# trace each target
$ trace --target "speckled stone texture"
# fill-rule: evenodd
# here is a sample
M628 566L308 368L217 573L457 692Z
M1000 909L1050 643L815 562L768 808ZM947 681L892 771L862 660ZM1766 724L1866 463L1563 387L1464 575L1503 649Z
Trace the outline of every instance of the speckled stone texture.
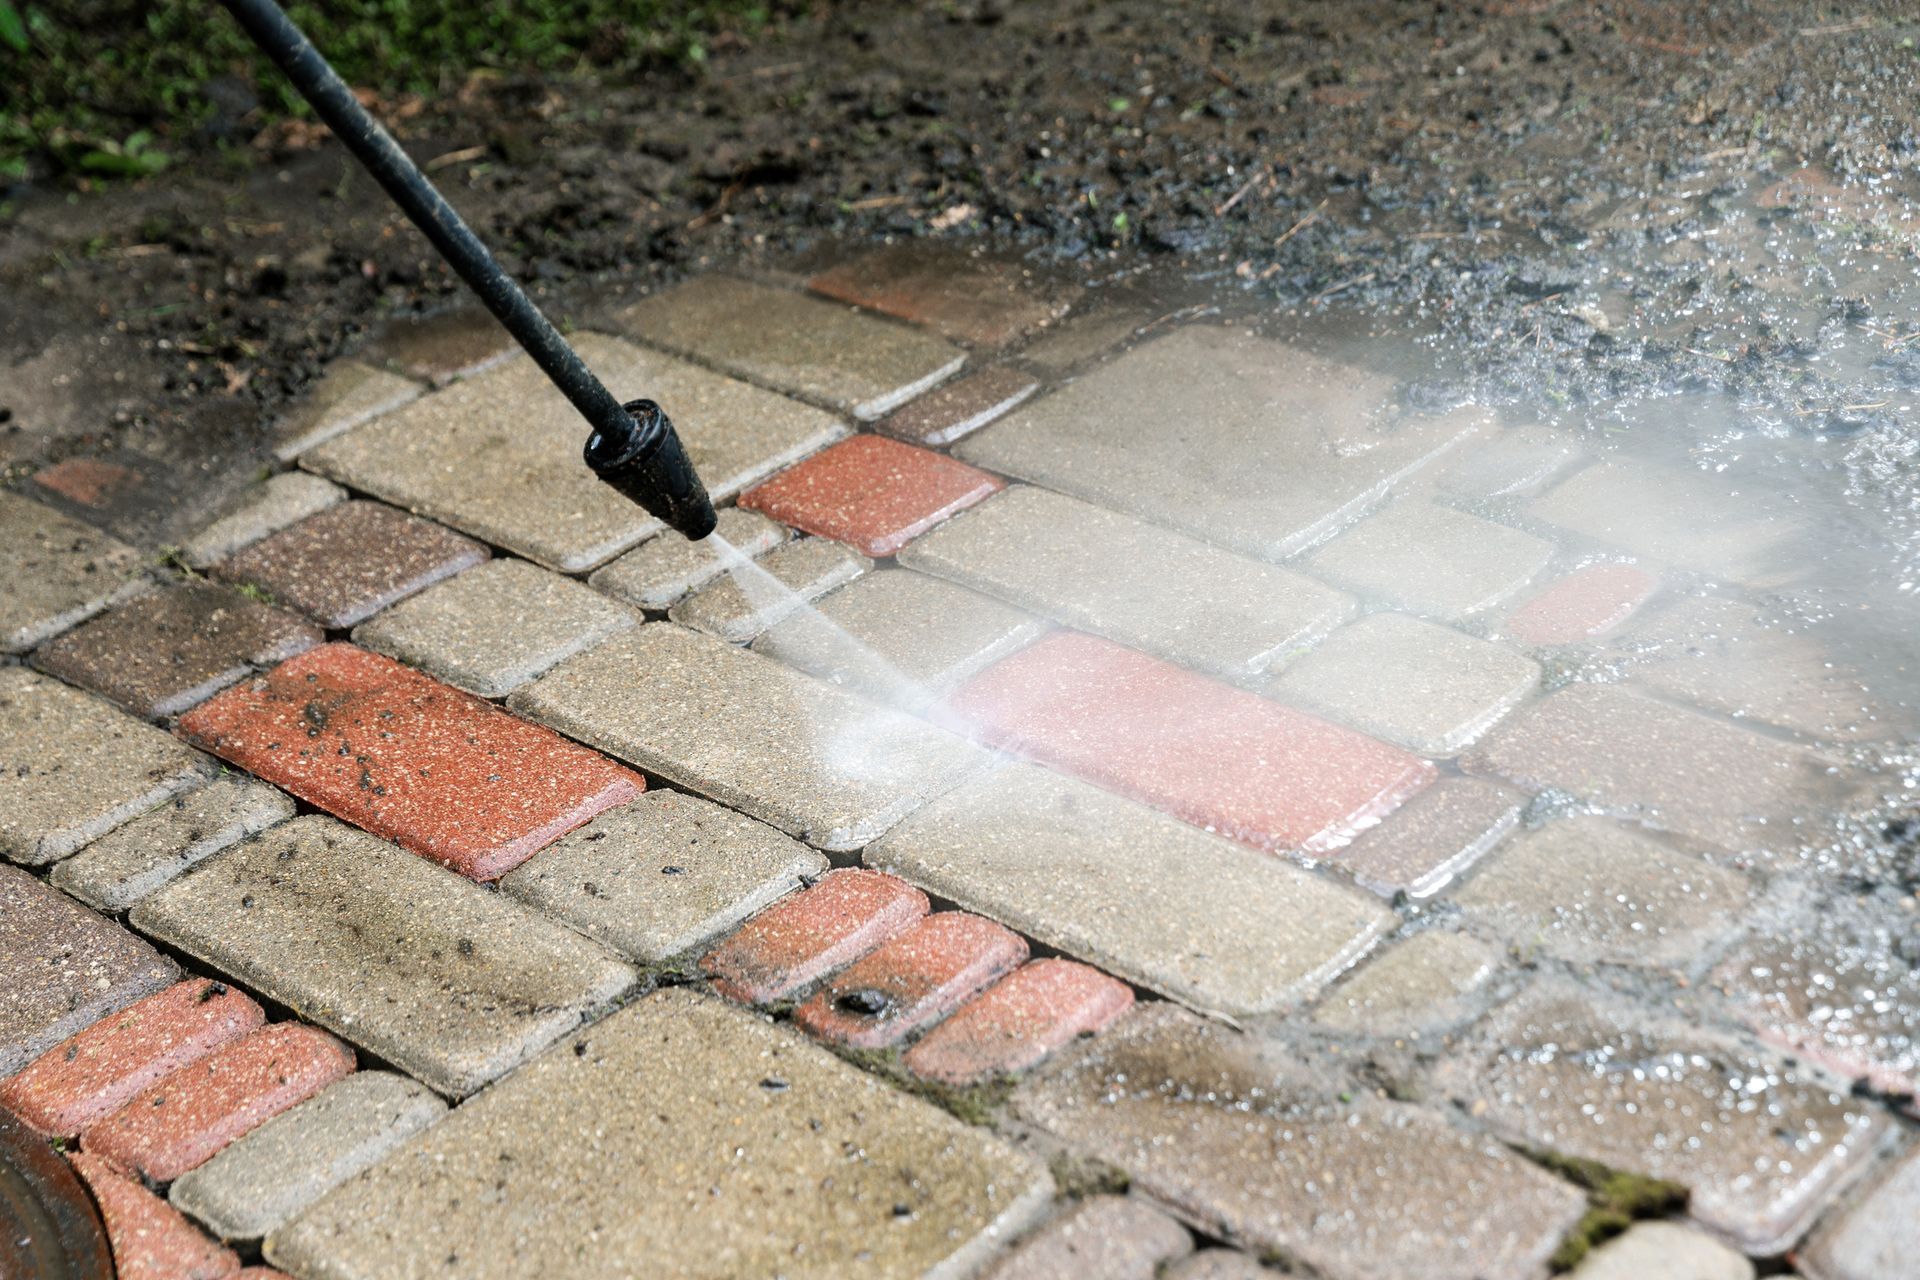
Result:
M1154 1280L1163 1267L1193 1252L1192 1239L1178 1223L1142 1201L1116 1195L1097 1195L1078 1202L1031 1234L986 1274L986 1280L1064 1280L1068 1277L1098 1277L1102 1280Z
M1464 998L1484 984L1498 965L1498 954L1492 945L1466 934L1430 929L1389 945L1370 957L1357 972L1324 995L1314 1016L1318 1023L1333 1030L1387 1037L1417 1036L1423 1031L1461 1022L1473 1012Z
M620 328L645 342L704 361L736 376L871 421L957 372L967 358L963 351L942 339L820 299L733 278L708 274L648 298L620 314Z
M1268 559L1292 555L1337 528L1467 432L1469 426L1433 421L1387 428L1391 379L1219 326L1191 326L1160 336L959 442L955 453L970 462Z
M561 1257L572 1280L620 1280L638 1274L708 1278L781 1275L791 1280L881 1280L902 1275L947 1280L972 1273L987 1255L1040 1211L1053 1190L1041 1163L745 1010L684 990L663 990L573 1036L268 1237L266 1257L293 1273L349 1280L429 1272L452 1264L472 1280L514 1280L544 1271ZM818 1188L831 1185L832 1213L821 1213Z
M55 866L49 878L53 884L101 910L121 911L204 859L238 841L294 816L294 801L275 788L241 775L218 777L202 787L175 798L97 840Z
M566 659L637 623L638 615L585 586L521 560L493 560L389 608L353 630L353 640L482 697L501 697Z
M1252 1256L1227 1249L1215 1248L1201 1251L1182 1261L1164 1273L1164 1280L1273 1280L1283 1273L1262 1267Z
M299 1213L325 1193L375 1163L400 1144L446 1114L447 1105L421 1085L400 1075L364 1070L341 1079L316 1096L270 1120L174 1183L168 1195L172 1203L227 1241L257 1241Z
M1503 637L1528 645L1564 645L1604 635L1623 624L1658 587L1658 579L1633 565L1603 564L1586 567L1552 583L1514 609L1498 627Z
M795 1024L818 1038L864 1050L887 1048L946 1015L1027 958L1028 946L1019 936L990 920L962 912L941 912L927 916L829 980L824 987L795 1011Z
M629 604L657 612L664 611L725 572L723 560L707 542L692 543L675 531L665 531L593 573L588 585ZM764 517L735 507L719 510L715 533L743 555L753 559L774 548L787 538L789 531Z
M8 589L0 598L0 653L18 654L91 616L133 588L142 563L135 549L108 535L41 504L8 492L0 492L0 562L8 566Z
M956 581L1058 622L1231 679L1246 679L1325 635L1354 612L1355 602L1344 594L1294 571L1249 559L1179 533L1039 488L1019 485L907 547L900 560L909 567Z
M318 476L298 471L278 474L243 492L234 508L187 541L181 552L189 565L200 570L250 544L332 506L347 497L343 489Z
M121 1109L86 1127L81 1133L81 1147L155 1183L167 1183L202 1164L215 1153L270 1118L316 1094L353 1071L354 1057L350 1049L322 1031L297 1023L277 1023L224 1044L192 1063L181 1067L135 1095Z
M929 391L886 416L874 428L882 434L920 447L944 447L983 427L1026 401L1040 386L1032 376L1014 366L1003 365L980 369Z
M916 537L1003 488L1001 479L948 456L879 436L859 435L830 447L740 496L740 504L800 530L849 544L867 556L878 558L894 555Z
M330 365L306 396L275 422L271 433L276 456L285 461L418 397L425 389L414 381L355 360L343 360Z
M1320 1074L1286 1047L1232 1032L1164 1002L1139 1008L1089 1045L1065 1054L1020 1087L1012 1104L1021 1116L1082 1152L1126 1171L1133 1187L1214 1234L1295 1261L1299 1269L1330 1277L1415 1276L1444 1280L1534 1276L1586 1207L1584 1195L1491 1140L1455 1129L1436 1113L1354 1092Z
M132 914L137 926L311 1019L450 1096L463 1096L517 1065L612 1001L634 980L634 972L595 944L518 904L368 835L321 816L304 816L228 850L143 901Z
M947 900L1001 921L1044 944L1206 1010L1238 1016L1272 1012L1307 998L1352 963L1397 922L1375 900L1284 862L1247 850L1118 797L1031 766L1011 765L967 783L898 827L862 855L868 865L892 872Z
M1354 526L1311 555L1306 563L1311 572L1370 599L1442 621L1457 621L1500 604L1524 588L1549 562L1552 545L1526 533L1434 503L1410 500L1396 503Z
M1753 1280L1756 1271L1752 1262L1701 1231L1667 1221L1651 1221L1634 1224L1626 1233L1599 1246L1571 1273L1571 1280ZM1898 1273L1894 1269L1878 1273L1889 1277Z
M1425 898L1439 891L1517 828L1526 794L1488 779L1449 776L1442 778L1335 855L1334 862L1361 886L1388 898L1403 892L1414 898Z
M1565 432L1540 426L1519 426L1488 434L1486 439L1463 448L1437 475L1439 485L1451 493L1470 500L1497 497L1522 492L1539 485L1570 466L1582 453L1573 437Z
M925 895L897 878L860 869L844 868L829 872L815 884L754 917L702 959L701 966L722 993L746 1003L765 1004L788 996L833 970L851 962L918 923L929 910Z
M324 633L297 616L263 604L209 582L196 581L141 595L45 645L32 656L34 665L66 681L97 692L133 714L151 719L174 716L260 668L293 656L321 642Z
M989 762L987 753L936 727L869 703L769 659L671 624L650 624L571 660L511 698L514 710L830 851L851 851L867 845L907 814Z
M872 561L840 543L822 538L806 538L775 547L758 560L758 571L746 567L714 581L670 609L669 616L674 622L736 644L748 643L773 624L799 610L802 604L857 578L871 569Z
M517 357L522 353L504 327L488 313L477 308L455 310L432 316L394 320L364 354L369 361L392 364L409 377L441 386Z
M0 856L29 865L42 865L65 856L130 819L203 781L207 769L204 758L173 738L117 710L100 699L24 669L0 667Z
M1671 1015L1666 1021L1588 986L1554 978L1538 983L1475 1027L1473 1041L1445 1060L1433 1081L1439 1094L1472 1111L1491 1132L1509 1141L1687 1185L1692 1216L1756 1257L1779 1252L1800 1236L1833 1192L1867 1161L1886 1133L1886 1117L1806 1073L1741 1041ZM1646 1070L1651 1061L1669 1065L1667 1071Z
M264 1022L264 1013L253 1000L223 984L198 978L181 981L89 1026L0 1083L0 1105L48 1137L69 1137L117 1110L162 1077L253 1031Z
M1877 1280L1896 1275L1914 1263L1913 1223L1920 1222L1920 1149L1915 1149L1887 1169L1870 1186L1856 1193L1850 1206L1835 1210L1796 1257L1801 1274L1809 1280Z
M379 503L355 500L341 503L254 544L212 567L213 577L262 592L274 602L294 609L331 629L349 628L390 604L489 558L486 546Z
M1043 276L1033 267L1016 259L915 239L875 247L811 277L807 287L828 297L886 313L931 328L945 337L974 346L1002 346L1064 314L1081 292L1079 287Z
M565 832L640 793L645 781L628 769L380 655L339 643L310 651L195 710L180 722L181 734L324 810L476 879L495 879Z
M1389 745L1096 637L1057 631L990 668L961 688L948 705L981 741L1143 801L1193 824L1259 849L1321 853L1339 847L1428 784L1435 774L1431 764Z
M902 1061L916 1076L951 1085L968 1085L1025 1070L1073 1040L1096 1033L1131 1007L1135 999L1129 986L1084 964L1049 956L1026 964L965 1004L916 1042Z
M563 573L584 573L663 529L661 522L595 477L579 460L585 429L577 411L530 361L517 361L421 399L302 456L302 465L435 519ZM590 332L570 337L581 357L610 387L639 387L670 408L677 433L712 497L719 502L847 432L832 415L691 364Z
M240 1272L238 1255L202 1234L180 1214L140 1184L119 1172L108 1161L83 1152L67 1157L96 1200L112 1247L115 1273L120 1280L227 1280Z
M686 794L660 789L611 810L559 840L501 881L502 891L631 957L659 963L705 944L779 898L828 870L827 858L765 824Z

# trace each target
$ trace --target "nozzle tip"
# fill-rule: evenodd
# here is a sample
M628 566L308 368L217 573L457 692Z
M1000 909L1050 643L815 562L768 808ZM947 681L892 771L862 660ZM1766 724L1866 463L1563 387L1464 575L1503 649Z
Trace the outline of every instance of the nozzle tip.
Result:
M703 539L714 531L718 515L673 426L655 402L638 399L622 406L632 419L634 428L626 440L615 440L596 430L586 444L585 461L599 478L693 541Z

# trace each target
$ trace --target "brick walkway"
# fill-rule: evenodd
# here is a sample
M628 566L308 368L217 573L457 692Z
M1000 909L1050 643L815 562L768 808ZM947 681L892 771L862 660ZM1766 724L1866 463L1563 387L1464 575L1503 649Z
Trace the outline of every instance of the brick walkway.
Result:
M27 497L0 493L0 551L16 569L0 610L0 871L0 1107L63 1149L97 1200L124 1277L378 1276L1261 1277L1281 1265L1331 1279L1528 1280L1644 1216L1580 1264L1580 1277L1746 1277L1784 1257L1810 1280L1884 1280L1912 1267L1920 1156L1900 1149L1920 1068L1920 972L1911 903L1853 895L1800 860L1858 797L1849 752L1911 728L1805 635L1763 626L1764 591L1806 570L1799 517L1743 502L1709 474L1596 456L1573 434L1471 412L1424 418L1397 410L1388 379L1217 323L1076 333L1080 290L991 257L956 267L898 247L849 258L804 287L712 274L639 302L577 341L610 384L666 402L724 510L720 530L820 615L736 580L578 467L579 422L500 334L462 322L458 350L338 366L274 435L283 470L165 563Z

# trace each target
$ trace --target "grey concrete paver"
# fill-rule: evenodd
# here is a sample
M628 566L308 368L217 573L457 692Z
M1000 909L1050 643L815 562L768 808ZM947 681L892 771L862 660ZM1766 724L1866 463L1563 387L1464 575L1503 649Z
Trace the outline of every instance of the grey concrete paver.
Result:
M706 542L693 543L674 531L666 530L594 572L588 580L590 586L634 606L661 613L725 572L723 558ZM787 540L789 529L759 514L735 507L719 510L715 533L747 558L756 558Z
M1493 432L1485 438L1461 449L1450 462L1438 470L1436 481L1441 488L1460 497L1474 500L1511 495L1536 487L1569 467L1583 452L1569 433L1548 427L1524 425Z
M1389 898L1403 892L1414 898L1425 898L1439 891L1517 828L1527 797L1523 792L1488 779L1448 776L1431 785L1337 854L1336 864L1362 886Z
M333 363L299 402L274 423L271 434L276 456L284 461L413 400L426 390L420 383L351 358Z
M975 346L1002 346L1059 318L1081 294L1081 287L1043 273L1016 257L971 250L923 237L878 246L858 253L811 277L807 287L826 296L883 312L928 327L946 337Z
M300 521L346 498L345 490L319 476L298 470L275 475L243 492L236 507L204 528L185 543L181 551L188 565L202 570L245 546Z
M1920 1223L1920 1148L1913 1148L1879 1174L1869 1186L1855 1193L1851 1204L1835 1210L1797 1254L1800 1273L1809 1280L1879 1280L1900 1275L1915 1262L1914 1223Z
M669 610L669 617L676 623L737 644L748 643L773 624L801 609L802 605L870 571L874 562L846 545L826 538L804 538L777 546L757 559L758 570L744 567L715 580Z
M892 412L876 424L876 431L911 444L931 448L947 446L1019 406L1039 389L1039 382L1015 366L1001 365L977 370L920 396Z
M1493 976L1499 957L1492 945L1464 933L1430 929L1385 947L1321 998L1314 1020L1332 1030L1386 1037L1398 1037L1460 1022L1471 1012L1466 998Z
M1312 572L1363 597L1442 621L1459 621L1514 596L1545 567L1554 552L1551 544L1533 535L1432 502L1406 499L1362 521L1314 553L1306 563Z
M560 1268L577 1280L618 1280L640 1274L711 1280L780 1275L791 1280L878 1280L899 1275L958 1280L1045 1207L1052 1185L1040 1162L853 1067L789 1029L711 997L673 988L655 993L568 1038L267 1238L266 1258L296 1275L342 1280L424 1274L450 1267L475 1280L512 1280Z
M983 1280L1061 1280L1072 1276L1099 1277L1103 1280L1154 1280L1165 1266L1192 1253L1192 1239L1180 1224L1143 1201L1116 1195L1096 1195L1078 1202L1035 1231L990 1270Z
M0 653L18 654L97 613L137 588L141 564L137 551L121 541L39 503L9 492L0 491L0 562L8 566L8 589L0 598Z
M1755 1267L1748 1259L1699 1230L1667 1221L1648 1221L1635 1224L1622 1235L1599 1246L1571 1274L1571 1280L1754 1280Z
M49 880L65 891L102 910L121 911L200 862L235 843L294 816L294 800L273 787L243 775L219 776L206 785L173 799L96 840L55 866Z

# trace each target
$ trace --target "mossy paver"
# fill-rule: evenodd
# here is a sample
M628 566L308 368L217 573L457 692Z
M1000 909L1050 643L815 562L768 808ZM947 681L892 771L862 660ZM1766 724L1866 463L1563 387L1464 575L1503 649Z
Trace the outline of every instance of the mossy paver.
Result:
M1553 553L1553 545L1530 534L1435 503L1411 499L1393 504L1364 520L1312 554L1305 563L1311 572L1366 598L1441 621L1457 621L1486 610L1516 595L1545 568Z
M673 988L650 995L560 1044L268 1236L266 1258L295 1274L351 1280L452 1268L477 1280L538 1275L560 1260L575 1280L613 1280L644 1273L710 1280L779 1274L793 1280L872 1280L907 1275L947 1280L967 1274L1042 1208L1052 1192L1049 1177L1036 1160L843 1062L794 1032L720 1000Z
M769 826L699 798L658 789L607 812L559 840L500 881L502 891L641 961L662 962L702 946L769 904L828 870L827 858Z
M1636 1224L1622 1235L1597 1247L1571 1274L1571 1280L1754 1280L1754 1263L1698 1229L1666 1221L1649 1221Z
M867 865L892 872L942 898L1006 923L1048 946L1204 1009L1238 1016L1273 1012L1307 998L1352 963L1395 923L1395 917L1374 899L1284 862L1217 838L1132 802L1032 766L1009 765L969 782L914 816L864 853Z
M1324 995L1314 1015L1316 1023L1334 1030L1386 1037L1400 1037L1461 1021L1472 1012L1465 998L1485 983L1497 968L1498 954L1492 945L1464 933L1429 929L1380 949L1355 972Z
M760 913L702 958L701 966L722 993L746 1003L765 1004L786 997L914 927L929 911L926 895L895 877L855 868L840 868L826 874L817 883Z
M56 864L49 878L53 884L101 910L121 911L199 862L238 841L294 816L294 800L275 788L242 775L219 776L201 788L179 796L87 845L77 854Z
M859 435L831 446L741 495L740 504L808 533L845 542L867 556L881 558L894 555L916 537L1005 487L999 478L945 455L876 435Z
M647 343L708 363L732 375L871 421L957 372L967 358L962 350L937 337L818 298L729 277L708 274L641 301L619 315L621 329Z
M1397 1275L1463 1280L1534 1277L1586 1207L1582 1194L1493 1141L1455 1129L1436 1113L1355 1093L1327 1079L1284 1046L1235 1033L1164 1002L1141 1007L1100 1037L1056 1060L1021 1086L1012 1104L1020 1115L1076 1149L1127 1172L1134 1187L1212 1233L1284 1258L1331 1280Z
M1180 1224L1143 1201L1116 1195L1097 1195L1073 1205L1035 1231L987 1273L986 1280L1063 1280L1067 1277L1099 1277L1103 1280L1154 1280L1164 1266L1192 1253L1192 1239Z
M1914 1263L1912 1224L1920 1220L1920 1150L1911 1150L1855 1195L1851 1205L1835 1210L1796 1256L1801 1274L1811 1280L1875 1280L1899 1274Z
M41 504L9 492L0 492L0 562L8 566L8 589L0 600L0 653L17 654L82 621L137 588L141 562L138 552L123 542Z
M886 313L932 329L946 337L975 346L1002 346L1064 314L1081 292L1079 287L1048 277L1016 258L958 249L920 238L874 247L811 277L807 287L825 296Z
M1356 607L1351 597L1297 572L1251 559L1138 519L1032 486L1020 486L1002 493L909 546L900 556L904 565L958 582L1055 621L1231 679L1245 680L1295 651L1310 646L1350 616Z
M858 578L872 567L872 561L841 543L823 538L805 538L774 547L757 560L757 568L743 567L713 581L670 609L672 621L738 645L750 642L769 626L800 610L806 602Z
M115 1274L122 1280L228 1280L241 1272L238 1256L194 1227L179 1212L104 1159L82 1151L67 1157L97 1203L112 1250Z
M952 1085L967 1085L1025 1070L1073 1040L1096 1033L1131 1007L1135 999L1129 986L1087 965L1057 957L1045 957L1024 965L967 1003L916 1042L902 1060L909 1070L922 1078Z
M256 541L300 521L347 498L344 490L323 478L305 472L291 471L273 476L243 492L234 508L187 541L181 553L192 568L202 569Z
M795 1023L817 1038L863 1050L887 1048L940 1019L1027 958L1028 948L1024 939L992 921L964 912L940 912L927 916L836 975L795 1011Z
M1001 365L977 370L931 390L884 417L874 428L880 433L922 447L944 447L990 423L1025 402L1039 389L1039 383L1030 375L1013 366Z
M277 458L285 461L412 400L425 392L421 383L349 358L332 364L304 397L274 423L271 434Z
M202 783L210 769L206 759L178 740L114 708L97 697L21 668L0 669L0 856L29 865L41 865L65 857L92 840L178 794Z
M868 844L906 815L990 762L988 752L928 724L864 701L773 660L672 624L649 624L569 661L509 699L514 710L829 851L851 851Z
M523 1061L616 998L636 978L633 970L590 941L479 885L371 836L321 816L305 816L235 846L144 900L132 913L136 925L454 1097L468 1094Z
M632 605L662 613L726 571L726 562L709 542L691 542L675 531L664 531L594 572L588 581L592 587ZM719 510L715 533L743 555L752 559L778 546L790 535L786 528L758 514L733 507Z
M1638 567L1624 564L1591 565L1555 581L1514 608L1498 627L1502 637L1527 645L1564 645L1599 637L1618 628L1658 589L1658 579Z
M1444 776L1334 856L1334 862L1358 884L1388 898L1403 892L1414 898L1425 898L1439 891L1515 830L1528 796L1516 789L1485 778Z

